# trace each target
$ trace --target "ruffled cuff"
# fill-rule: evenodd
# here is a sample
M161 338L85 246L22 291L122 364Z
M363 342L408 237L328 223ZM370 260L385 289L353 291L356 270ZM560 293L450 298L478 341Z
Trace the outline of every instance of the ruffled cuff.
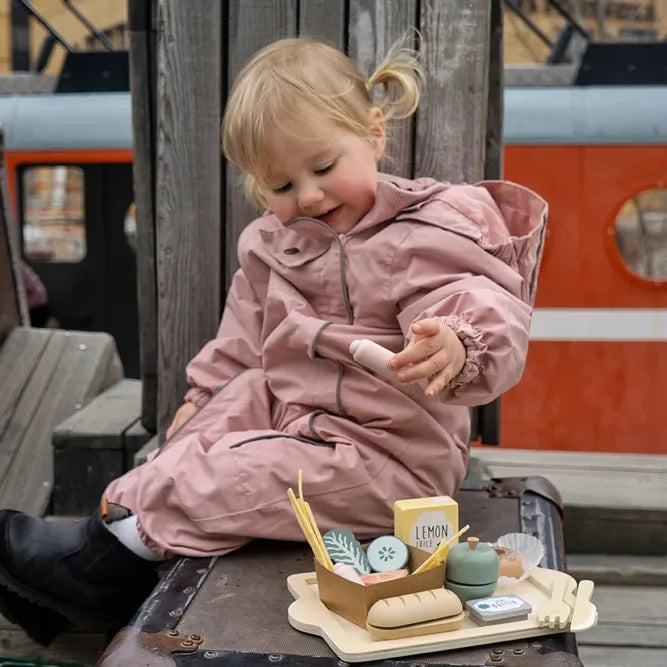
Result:
M466 359L462 369L459 374L448 383L447 387L453 390L457 389L469 383L483 372L484 368L482 362L482 356L487 352L487 346L482 340L482 332L477 329L465 320L457 316L442 316L440 319L442 323L451 328L463 344L466 350Z
M211 394L207 391L198 387L191 387L186 393L184 397L184 402L189 402L195 404L199 408L203 407L204 403L205 405L211 397Z

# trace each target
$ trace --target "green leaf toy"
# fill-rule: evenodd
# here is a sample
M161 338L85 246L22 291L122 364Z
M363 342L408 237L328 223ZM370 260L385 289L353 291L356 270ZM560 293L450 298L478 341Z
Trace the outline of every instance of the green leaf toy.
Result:
M327 551L331 559L335 563L345 563L350 565L360 574L371 574L371 569L367 557L359 542L351 531L344 529L333 529L326 532L323 536L323 540Z

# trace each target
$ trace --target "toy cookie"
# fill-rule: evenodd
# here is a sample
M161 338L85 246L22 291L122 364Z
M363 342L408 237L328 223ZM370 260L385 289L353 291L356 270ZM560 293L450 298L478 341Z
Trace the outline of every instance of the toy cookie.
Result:
M515 551L503 546L495 546L494 548L499 557L499 575L518 579L523 574L523 565L521 555Z

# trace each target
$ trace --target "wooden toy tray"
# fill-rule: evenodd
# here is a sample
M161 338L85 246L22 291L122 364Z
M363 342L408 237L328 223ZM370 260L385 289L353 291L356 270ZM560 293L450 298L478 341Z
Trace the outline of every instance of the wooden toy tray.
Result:
M291 625L300 631L321 636L340 659L350 662L359 662L426 653L539 636L566 631L580 632L594 627L597 622L597 608L588 600L583 600L576 616L565 628L540 627L537 620L538 614L550 601L550 591L557 578L565 578L565 593L563 597L572 606L577 582L570 576L560 571L538 568L526 580L510 587L498 587L493 595L513 593L529 602L533 608L527 619L484 626L477 625L467 614L461 627L454 631L399 639L376 641L371 638L366 630L328 610L320 600L318 594L315 572L290 575L287 580L288 590L296 600L288 608L288 618Z

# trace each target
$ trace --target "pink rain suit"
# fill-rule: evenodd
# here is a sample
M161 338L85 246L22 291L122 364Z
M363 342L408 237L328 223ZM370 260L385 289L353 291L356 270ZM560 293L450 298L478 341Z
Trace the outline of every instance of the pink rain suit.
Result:
M188 399L202 408L150 460L111 483L104 495L111 501L127 506L136 514L147 544L168 554L203 556L228 553L255 538L303 540L285 491L296 486L298 469L303 469L304 491L322 532L334 527L347 527L360 539L393 532L393 502L397 499L456 493L466 469L470 406L488 402L518 382L523 369L547 211L546 202L528 189L506 182L485 182L478 185L450 185L425 178L410 180L382 175L375 204L351 231L341 236L323 222L305 217L283 225L270 213L252 222L238 241L240 268L233 278L219 332L187 366ZM382 380L354 361L348 349L354 339L368 338L396 352L404 348L413 321L437 315L456 332L468 351L465 366L448 388L429 400L424 395L425 383L402 385Z

